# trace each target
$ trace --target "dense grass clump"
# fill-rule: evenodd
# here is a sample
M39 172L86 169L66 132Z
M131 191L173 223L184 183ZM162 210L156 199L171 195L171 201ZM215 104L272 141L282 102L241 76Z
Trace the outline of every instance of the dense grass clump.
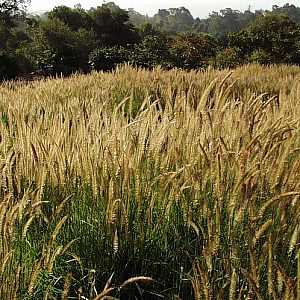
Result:
M289 66L261 67L257 65L248 65L230 72L210 69L202 72L164 71L158 68L151 71L122 67L111 73L95 73L85 76L77 75L67 79L50 79L27 84L11 82L0 85L0 165L1 174L0 197L0 299L300 299L299 231L300 203L300 68Z

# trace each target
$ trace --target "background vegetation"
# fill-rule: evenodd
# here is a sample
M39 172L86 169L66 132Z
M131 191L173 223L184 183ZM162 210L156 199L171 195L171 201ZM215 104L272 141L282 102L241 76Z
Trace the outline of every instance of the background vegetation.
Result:
M109 71L115 68L118 64L127 63L137 67L152 68L159 65L166 69L179 68L187 70L205 68L210 65L219 68L234 67L247 63L272 64L276 63L299 64L300 58L300 8L287 4L282 7L273 6L272 11L258 11L252 12L250 8L244 12L236 11L229 8L216 12L212 12L207 19L194 18L185 7L161 9L152 17L143 16L132 9L123 10L112 2L87 10L78 5L73 8L60 6L42 15L29 15L25 10L27 2L22 0L1 0L0 5L0 80L19 77L25 79L38 76L45 76L58 74L69 75L76 72L85 73L95 70Z
M299 236L300 128L299 84L300 68L295 66L262 67L258 65L249 65L238 68L231 73L227 70L185 71L155 68L151 71L129 67L118 68L115 72L72 76L67 79L51 79L28 83L8 82L0 86L0 107L1 111L0 134L1 206L0 213L0 299L7 299L125 299L216 299L298 299L300 292Z

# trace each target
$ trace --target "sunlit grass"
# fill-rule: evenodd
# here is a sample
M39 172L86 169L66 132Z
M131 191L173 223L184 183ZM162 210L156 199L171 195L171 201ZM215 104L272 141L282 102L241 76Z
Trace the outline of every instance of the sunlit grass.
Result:
M140 299L171 299L176 296L184 299L296 299L300 294L299 264L297 260L299 235L300 155L300 68L289 66L262 67L255 65L247 65L231 72L210 69L202 72L164 71L160 68L150 71L123 67L112 73L95 73L86 76L78 75L65 79L51 79L28 83L7 83L0 86L0 165L1 175L0 230L0 299L6 299L81 299L104 299L109 295L119 299L136 296Z

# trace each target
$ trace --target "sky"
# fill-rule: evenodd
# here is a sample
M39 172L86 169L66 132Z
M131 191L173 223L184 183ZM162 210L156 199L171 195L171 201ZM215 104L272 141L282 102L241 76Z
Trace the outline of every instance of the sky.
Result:
M147 14L151 16L157 12L159 8L167 8L184 6L189 9L193 16L203 18L208 16L211 11L218 11L221 9L230 7L230 8L243 11L249 8L250 5L251 10L260 9L271 9L272 5L283 6L286 2L300 7L300 0L294 1L285 0L283 1L257 0L193 0L123 0L115 0L114 2L122 8L126 9L129 8L133 8L137 11L143 14ZM104 0L31 0L31 4L29 7L29 11L34 12L51 10L54 7L60 5L64 5L72 7L76 4L80 3L85 8L95 7L102 4ZM105 2L109 2L113 0L108 0Z

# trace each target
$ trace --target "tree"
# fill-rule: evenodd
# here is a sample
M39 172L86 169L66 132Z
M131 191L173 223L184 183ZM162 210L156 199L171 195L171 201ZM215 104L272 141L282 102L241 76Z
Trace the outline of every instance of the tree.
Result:
M117 65L123 63L128 62L129 58L129 51L123 47L119 47L115 46L115 47L102 48L98 48L91 52L90 56L89 57L89 63L91 67L93 70L102 71L110 71L116 68Z
M186 69L195 69L203 67L207 65L209 60L214 56L218 48L218 43L217 39L210 35L206 34L200 34L188 33L186 34L181 34L177 36L171 41L170 46L170 50L172 54L173 60L175 66Z
M0 0L0 49L4 50L6 47L7 40L9 39L11 32L12 28L16 26L16 22L20 17L24 17L24 11L29 1L27 0Z
M223 39L228 33L237 32L244 28L254 21L259 14L259 12L251 12L249 9L244 12L237 11L230 8L226 8L217 12L213 11L207 19L199 20L201 19L196 19L194 26L194 29L199 32L206 32L212 34L217 37Z
M136 11L132 8L129 8L128 11L128 13L130 21L134 26L139 27L146 23L150 23L150 18L147 16L145 16Z
M48 74L53 74L55 65L56 58L56 54L54 50L50 45L47 40L47 38L42 28L38 22L31 22L27 29L27 33L29 38L28 42L24 44L20 51L21 51L25 58L29 61L31 65L33 70L37 73L44 74L44 75Z
M152 24L148 23L144 23L139 29L139 33L142 39L143 39L148 36L160 36L163 34L155 28L154 27Z
M234 68L240 65L244 62L243 59L243 54L242 54L240 49L238 48L227 48L223 49L220 49L212 59L211 58L210 64L215 68L221 69L226 68Z
M269 13L264 16L260 17L252 24L247 28L247 30L250 36L254 50L261 49L265 51L269 54L272 59L274 63L300 63L298 49L297 44L300 40L300 27L286 15L282 14L273 13Z
M18 48L21 43L28 38L27 37L22 30L23 24L25 17L24 11L29 1L23 0L0 0L0 58L1 62L0 73L0 79L10 79L25 71L22 67L23 63L23 57L18 54Z
M24 52L26 57L31 60L36 69L45 73L58 73L69 74L78 70L84 71L88 71L88 60L89 54L96 46L94 33L83 28L82 28L77 31L74 31L59 19L53 18L45 21L41 21L37 24L32 26L28 31L30 41L25 48Z
M285 14L289 16L290 18L290 19L299 24L300 22L300 7L296 7L295 5L291 5L287 3L287 4L283 5L285 6L280 7L276 5L273 5L272 10L274 13Z
M57 6L59 7L55 7L52 11L48 13L48 17L51 19L58 19L65 23L71 29L76 31L83 28L89 30L92 28L92 19L87 12L83 9L79 7L72 8L65 6Z
M300 63L300 54L299 50L300 34L300 27L286 15L277 13L267 13L266 15L258 17L257 19L244 30L229 36L229 46L239 48L243 52L245 57L247 56L260 62L267 58L265 63Z
M148 68L152 68L159 65L166 68L170 68L170 54L169 49L168 40L164 35L156 36L152 36L148 35L138 44L135 45L131 55L129 61L132 65Z
M23 14L27 4L29 3L29 0L0 0L0 18L1 22L7 26L12 26L13 24L13 20L17 17Z
M116 8L114 6L112 10L112 5L113 4L109 3L92 9L88 12L92 19L92 27L97 37L98 45L107 46L116 46L114 45L124 46L128 44L132 44L138 41L139 37L137 31L134 27L129 21L128 13L124 10Z
M194 19L189 10L184 7L178 7L180 8L159 9L158 13L154 16L152 20L153 24L157 26L161 31L171 32L173 33L187 31L191 29L194 23Z

